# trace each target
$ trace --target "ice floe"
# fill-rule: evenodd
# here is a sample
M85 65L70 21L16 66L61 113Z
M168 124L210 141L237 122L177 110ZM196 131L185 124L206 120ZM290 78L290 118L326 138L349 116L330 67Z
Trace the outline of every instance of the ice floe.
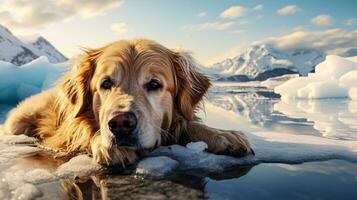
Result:
M300 77L294 78L289 80L283 84L276 87L274 92L281 94L283 99L292 99L296 98L305 99L328 98L341 98L348 97L352 99L357 100L357 93L356 95L357 88L357 56L355 57L346 58L332 55L327 56L325 61L317 65L315 69L315 73L309 73L307 77Z
M166 175L173 172L177 167L180 164L175 160L166 156L158 156L156 157L152 157L146 158L139 162L136 168L136 173L139 174L149 175L159 177Z
M80 155L73 158L66 163L62 164L63 165L59 166L55 173L58 177L65 178L70 178L74 179L77 177L83 177L88 176L96 172L102 168L102 166L93 162L92 158L91 158L86 155Z

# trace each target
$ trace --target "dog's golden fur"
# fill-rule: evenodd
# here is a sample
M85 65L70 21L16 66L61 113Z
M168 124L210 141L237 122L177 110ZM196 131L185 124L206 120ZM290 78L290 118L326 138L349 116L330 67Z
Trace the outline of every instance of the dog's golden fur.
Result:
M153 41L143 39L118 41L101 48L87 50L72 70L66 74L56 87L29 98L22 102L14 109L10 113L4 125L6 134L24 134L39 138L45 146L68 152L80 152L92 154L95 161L107 165L131 163L137 159L136 149L118 147L113 142L114 136L107 128L108 121L117 112L133 111L138 117L138 139L142 149L151 149L158 146L176 143L183 144L193 141L205 141L208 145L208 150L214 153L241 156L245 155L251 152L250 144L244 134L239 132L220 130L208 127L200 123L195 116L195 112L210 85L209 79L198 70L197 65L191 56L184 52L171 50ZM147 91L143 86L149 81L155 79L161 84L161 88L156 91ZM102 80L110 78L114 85L109 91L101 88Z

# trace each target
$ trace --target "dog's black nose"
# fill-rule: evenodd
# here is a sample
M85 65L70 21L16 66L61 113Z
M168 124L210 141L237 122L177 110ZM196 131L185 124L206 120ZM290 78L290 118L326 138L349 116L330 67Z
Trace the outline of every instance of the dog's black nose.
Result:
M124 112L120 113L111 119L108 123L109 128L112 133L117 136L122 135L122 136L126 135L131 134L136 127L137 125L137 119L134 113L132 112Z

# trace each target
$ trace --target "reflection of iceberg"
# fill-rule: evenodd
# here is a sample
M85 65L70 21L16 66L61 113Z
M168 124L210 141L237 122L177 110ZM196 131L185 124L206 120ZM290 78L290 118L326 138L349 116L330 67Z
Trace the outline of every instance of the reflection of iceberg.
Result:
M280 101L279 96L270 90L264 87L259 86L235 85L226 85L222 86L216 85L210 89L210 92L207 98L207 101L215 106L222 108L227 111L231 111L237 114L238 116L243 117L253 124L262 126L269 127L273 126L277 128L281 128L285 127L283 131L286 131L286 127L288 130L291 124L301 125L305 125L310 126L305 119L290 118L278 112L274 112L273 105Z
M309 121L314 122L314 128L319 131L323 136L328 137L342 139L357 139L357 113L354 109L354 102L351 102L346 99L327 99L323 100L292 100L282 101L274 105L274 110L283 113L288 116L294 118L305 118Z
M230 86L232 87L213 87L207 98L207 100L214 105L222 108L228 111L232 111L243 117L244 117L254 124L265 125L271 121L271 115L274 102L269 98L274 97L275 94L265 89L252 87L237 87ZM250 88L249 92L244 90L248 90Z

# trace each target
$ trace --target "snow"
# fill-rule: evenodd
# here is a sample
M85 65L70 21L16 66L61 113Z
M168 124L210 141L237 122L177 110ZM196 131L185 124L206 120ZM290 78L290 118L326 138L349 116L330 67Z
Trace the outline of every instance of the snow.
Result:
M277 49L270 45L258 45L250 48L242 54L237 56L233 58L229 58L221 62L207 68L207 72L214 73L224 75L246 75L251 78L253 78L263 72L268 71L279 68L283 68L295 71L304 76L314 69L315 65L319 63L325 59L325 54L319 50L313 49L300 49L284 50L284 51Z
M137 166L135 174L148 175L157 177L161 177L173 172L177 167L179 164L177 161L166 156L158 156L156 157L152 157L146 158L140 161Z
M198 141L200 142L191 142L186 145L187 148L194 151L198 152L202 152L206 150L207 148L208 150L208 146L205 142L201 141Z
M353 57L347 58L331 55L327 56L325 61L317 65L315 69L315 73L311 73L306 77L300 77L294 78L289 80L283 84L275 88L275 92L280 94L282 97L282 99L292 99L296 98L301 99L332 98L344 98L348 97L352 99L357 100L356 90L357 76L357 57Z
M67 63L55 64L50 63L46 57L40 57L26 64L21 66L17 66L7 62L0 61L0 102L16 102L28 97L41 91L49 88L53 86L57 79L62 76L62 74L68 70Z

